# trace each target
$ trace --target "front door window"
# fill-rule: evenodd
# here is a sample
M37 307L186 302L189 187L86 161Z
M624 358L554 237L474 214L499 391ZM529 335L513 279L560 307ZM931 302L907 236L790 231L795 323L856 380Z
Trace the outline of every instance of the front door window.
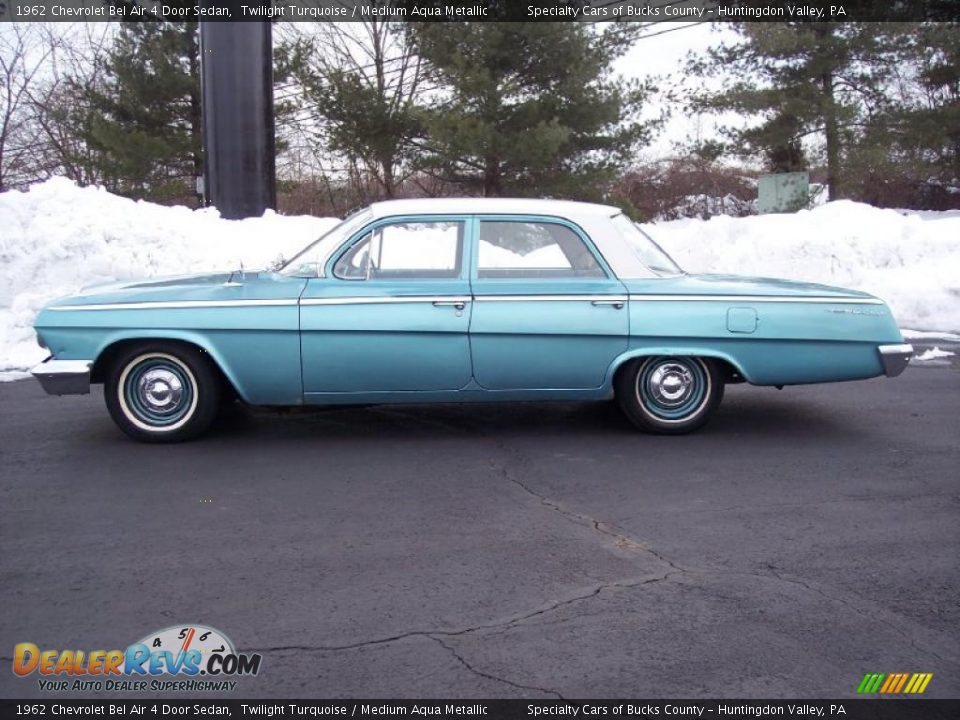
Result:
M410 221L378 226L341 256L334 268L334 276L341 279L354 280L391 280L452 279L460 276L464 228L464 223L460 221Z

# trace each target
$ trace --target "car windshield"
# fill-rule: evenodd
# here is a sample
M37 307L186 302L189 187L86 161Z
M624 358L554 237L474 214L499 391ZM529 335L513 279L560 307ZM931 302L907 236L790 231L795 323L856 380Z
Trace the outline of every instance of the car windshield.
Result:
M636 253L646 267L657 275L664 276L680 275L684 272L675 261L642 229L623 214L618 214L611 219L612 224L616 227L621 236Z
M368 209L363 209L349 216L280 267L277 272L285 275L299 277L318 277L322 275L323 265L332 252L344 242L348 237L371 219L373 213Z

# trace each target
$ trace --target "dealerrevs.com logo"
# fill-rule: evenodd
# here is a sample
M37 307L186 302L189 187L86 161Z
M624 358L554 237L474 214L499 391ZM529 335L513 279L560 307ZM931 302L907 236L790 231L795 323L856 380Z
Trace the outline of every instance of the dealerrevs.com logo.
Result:
M33 643L19 643L14 647L13 672L24 679L36 674L40 690L53 692L64 691L97 691L120 692L165 691L233 691L237 684L236 677L258 675L262 655L238 653L233 644L222 632L210 627L194 624L169 627L151 634L122 650L73 650L41 649Z

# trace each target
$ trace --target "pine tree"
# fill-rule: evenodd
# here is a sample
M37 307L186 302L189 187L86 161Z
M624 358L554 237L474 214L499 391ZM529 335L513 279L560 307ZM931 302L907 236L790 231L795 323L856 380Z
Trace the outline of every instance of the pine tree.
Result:
M875 117L890 111L888 85L915 25L903 23L823 22L816 23L799 22L793 23L735 23L740 40L711 49L705 57L695 59L690 68L693 75L723 75L727 82L720 93L694 93L693 105L697 110L732 111L759 122L727 130L733 144L745 155L764 156L771 171L800 169L807 164L802 144L805 139L821 140L824 151L830 197L835 199L846 196L844 161L863 134L863 128Z
M303 87L308 109L315 115L317 132L322 149L346 160L353 176L371 177L377 187L374 197L365 197L366 183L358 181L357 194L364 203L380 197L393 198L411 172L412 140L419 132L417 110L424 79L421 62L410 45L408 31L402 23L374 19L358 23L332 23L309 27L309 32L300 38L290 63L292 75Z
M80 133L100 165L100 174L110 190L130 197L173 200L193 197L194 178L203 173L198 26L196 22L174 22L152 21L123 23L102 67L103 82L95 87L82 88L85 111L80 123Z
M915 48L919 56L919 79L923 92L917 105L907 113L908 132L899 134L901 138L912 139L912 144L929 157L929 174L938 190L951 196L953 208L960 204L960 22L930 23L924 25Z
M602 32L584 23L469 23L427 23L416 26L414 38L419 53L434 71L440 90L436 101L422 114L424 130L422 169L469 191L489 196L509 194L599 198L639 144L647 139L651 126L636 119L639 108L650 87L611 78L611 65L632 43L636 36L634 24L612 24Z
M862 139L850 154L849 163L858 181L858 195L869 202L932 209L960 208L960 23L925 23L914 33L897 70L899 94L887 113L875 119L865 130Z

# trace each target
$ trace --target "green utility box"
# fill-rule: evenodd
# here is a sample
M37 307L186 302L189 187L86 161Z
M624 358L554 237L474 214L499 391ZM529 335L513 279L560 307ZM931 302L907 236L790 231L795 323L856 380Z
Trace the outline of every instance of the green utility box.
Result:
M758 196L757 209L760 214L793 212L809 206L809 174L805 172L790 172L763 176L758 179Z

